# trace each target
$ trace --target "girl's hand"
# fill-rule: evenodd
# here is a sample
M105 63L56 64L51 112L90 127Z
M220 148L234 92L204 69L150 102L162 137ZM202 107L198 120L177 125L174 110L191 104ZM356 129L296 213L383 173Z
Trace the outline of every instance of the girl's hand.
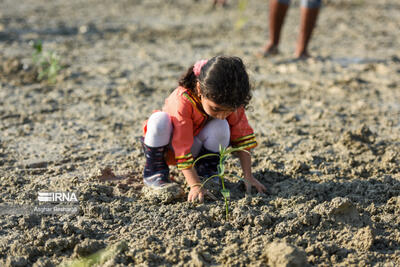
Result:
M267 189L266 188L263 184L253 177L253 175L248 176L250 177L245 177L244 182L245 180L246 192L246 193L250 194L251 192L251 187L254 186L260 194L261 193L266 193Z
M251 188L252 186L256 187L257 191L260 193L266 193L267 190L265 186L258 181L258 180L253 177L251 170L251 156L249 152L245 151L238 151L237 153L239 157L243 172L246 189L246 193L250 194L251 192Z
M215 200L216 199L214 195L200 185L198 184L196 184L191 186L190 191L188 195L188 202L194 202L198 199L201 204L204 200L205 195L209 196L210 197Z

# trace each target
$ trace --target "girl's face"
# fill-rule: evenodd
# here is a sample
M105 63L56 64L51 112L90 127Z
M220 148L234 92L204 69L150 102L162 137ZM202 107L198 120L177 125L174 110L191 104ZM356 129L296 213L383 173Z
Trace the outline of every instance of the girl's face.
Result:
M201 103L204 110L208 115L214 118L220 119L222 120L227 118L231 113L235 111L235 110L229 107L227 107L219 105L212 101L204 97L202 97L200 96Z
M200 86L198 82L196 88L196 89L198 97L199 97L203 108L206 113L210 116L214 118L221 119L226 119L231 113L235 111L235 109L217 104L211 100L201 95Z

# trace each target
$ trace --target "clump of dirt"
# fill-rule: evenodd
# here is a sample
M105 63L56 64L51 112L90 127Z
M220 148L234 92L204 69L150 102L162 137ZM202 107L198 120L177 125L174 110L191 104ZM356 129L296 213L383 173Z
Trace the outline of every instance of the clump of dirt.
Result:
M166 204L178 199L183 199L184 197L184 192L180 185L175 183L170 183L172 184L163 187L163 188L156 190L153 189L145 186L142 188L142 193L144 198L152 202L158 203L157 202Z
M107 182L111 184L116 184L116 185L122 192L132 188L135 190L139 190L143 187L143 183L141 178L140 175L134 172L126 174L121 175L117 175L113 172L111 167L108 166L101 170L100 169L100 173L97 177L97 179L101 182Z
M344 135L342 139L343 144L347 147L356 149L360 150L365 146L367 146L374 143L376 139L376 134L372 133L370 129L365 125L364 125L356 131L354 132L347 131Z
M85 239L74 247L73 256L74 257L83 257L88 256L96 252L105 247L105 246L104 242L96 240Z
M302 267L308 265L306 257L306 254L304 250L292 245L288 244L285 242L280 242L276 241L266 245L265 250L265 255L267 260L266 263L268 266L275 267Z
M4 58L0 56L0 62L3 62L0 65L0 80L5 82L9 82L15 85L22 85L31 84L39 81L37 77L38 77L38 69L33 65L24 64L21 58L16 57L14 58Z
M349 198L336 197L330 201L317 205L314 209L315 213L325 216L334 220L351 223L360 223L360 217L358 212L356 208Z
M372 230L369 225L365 227L360 229L359 229L355 235L354 235L352 240L350 243L350 247L361 251L369 251L374 243L375 237Z

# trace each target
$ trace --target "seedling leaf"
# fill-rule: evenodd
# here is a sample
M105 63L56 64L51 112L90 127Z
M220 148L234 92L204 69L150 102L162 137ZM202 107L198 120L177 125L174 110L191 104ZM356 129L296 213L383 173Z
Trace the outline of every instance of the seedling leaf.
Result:
M222 164L221 164L217 166L218 171L218 175L220 176L223 176L225 172L225 166Z
M250 152L244 149L240 148L229 148L228 150L227 148L226 154L230 154L238 151L243 151L250 154Z
M244 181L245 180L241 177L235 174L231 173L230 175L234 177L239 179L240 180Z
M202 187L210 180L215 177L220 177L218 176L220 175L217 174L213 175L208 178L202 183Z
M223 198L229 199L230 197L230 190L226 189L222 189L221 192L221 194L225 197Z
M219 155L215 153L207 153L209 154L205 154L197 158L196 159L193 164L193 167L197 162L197 161L203 158L213 156L218 156L219 158Z

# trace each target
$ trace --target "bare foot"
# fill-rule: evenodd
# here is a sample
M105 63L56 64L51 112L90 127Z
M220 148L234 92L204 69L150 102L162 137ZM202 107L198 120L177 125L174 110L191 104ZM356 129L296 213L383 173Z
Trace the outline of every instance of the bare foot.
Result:
M268 44L263 47L262 51L259 52L255 55L260 58L264 58L277 55L279 52L278 47L275 45Z
M301 60L305 60L311 57L309 53L306 51L302 51L304 52L296 52L294 56L295 56L296 59Z

